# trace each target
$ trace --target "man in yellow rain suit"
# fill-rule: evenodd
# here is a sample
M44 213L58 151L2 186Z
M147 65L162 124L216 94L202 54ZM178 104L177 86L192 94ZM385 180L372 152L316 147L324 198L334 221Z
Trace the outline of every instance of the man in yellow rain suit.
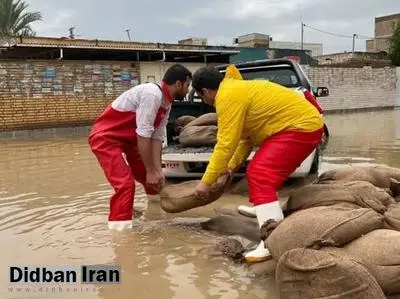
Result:
M225 77L213 67L202 67L193 74L192 86L204 102L215 107L217 116L218 125L217 142L205 173L196 189L197 197L207 197L209 190L209 186L215 182L220 175L227 172L233 172L239 166L246 161L254 146L260 146L247 168L247 177L249 188L249 200L254 205L259 226L269 219L281 220L284 218L278 199L277 192L284 182L313 151L318 145L322 139L324 121L319 111L301 94L275 83L264 80L243 80L238 70L233 64L227 68ZM244 255L247 262L262 262L271 256L262 240L256 249Z

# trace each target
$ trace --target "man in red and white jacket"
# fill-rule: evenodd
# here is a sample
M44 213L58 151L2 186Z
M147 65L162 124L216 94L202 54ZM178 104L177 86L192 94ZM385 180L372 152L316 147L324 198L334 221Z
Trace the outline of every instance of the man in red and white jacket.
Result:
M164 180L161 165L162 144L173 100L182 100L188 92L192 76L191 72L182 65L175 64L167 70L160 85L153 83L145 83L131 88L123 93L112 102L95 121L89 137L89 143L92 150L104 172L105 176L116 192L111 196L108 223L109 229L121 230L127 228L132 228L133 210L133 204L135 189L135 180L142 184L149 199L153 196L157 197Z

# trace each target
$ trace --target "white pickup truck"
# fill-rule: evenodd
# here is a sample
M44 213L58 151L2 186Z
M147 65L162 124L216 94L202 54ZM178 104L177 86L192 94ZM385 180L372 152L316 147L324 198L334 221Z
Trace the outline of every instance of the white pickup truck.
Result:
M215 112L214 108L203 103L192 89L185 101L181 102L174 102L172 108L169 122L163 147L162 162L163 172L166 178L199 178L204 174L214 147L201 147L181 148L174 140L174 122L176 118L185 115L191 115L197 117L205 113ZM271 59L240 63L235 64L241 73L245 80L260 79L268 80L299 91L305 88L313 93L317 97L329 95L329 90L325 87L320 87L313 89L309 80L299 64L289 59ZM325 142L320 145L314 152L307 157L290 177L304 177L312 173L317 173L320 161L321 147L325 145L329 136L328 128L325 125ZM237 176L244 176L247 164L237 172ZM217 68L224 74L227 65L222 65ZM247 163L251 160L255 152L254 150L248 158Z

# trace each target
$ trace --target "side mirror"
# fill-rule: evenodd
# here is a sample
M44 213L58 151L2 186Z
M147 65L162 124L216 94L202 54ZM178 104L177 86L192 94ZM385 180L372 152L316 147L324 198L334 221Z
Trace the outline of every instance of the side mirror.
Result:
M316 97L324 97L329 96L329 89L326 87L317 87L315 91L314 89L314 93Z

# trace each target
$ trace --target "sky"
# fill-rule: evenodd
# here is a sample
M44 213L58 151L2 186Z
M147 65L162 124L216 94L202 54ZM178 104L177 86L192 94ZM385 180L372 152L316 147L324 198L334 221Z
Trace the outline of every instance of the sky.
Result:
M43 20L32 25L38 36L63 37L69 34L68 28L73 27L76 38L128 40L126 29L130 29L130 36L133 41L177 43L178 40L193 36L208 38L208 45L224 45L231 46L233 38L246 34L256 32L270 35L276 41L301 41L301 22L305 23L304 34L304 42L323 43L323 54L352 51L352 35L357 34L366 37L374 37L374 18L389 14L400 13L400 0L208 0L194 1L172 0L152 0L148 1L116 0L112 1L100 0L25 0L29 5L29 10L42 12ZM355 51L365 51L365 38L356 38ZM321 30L350 37L340 37L317 31L307 26Z

